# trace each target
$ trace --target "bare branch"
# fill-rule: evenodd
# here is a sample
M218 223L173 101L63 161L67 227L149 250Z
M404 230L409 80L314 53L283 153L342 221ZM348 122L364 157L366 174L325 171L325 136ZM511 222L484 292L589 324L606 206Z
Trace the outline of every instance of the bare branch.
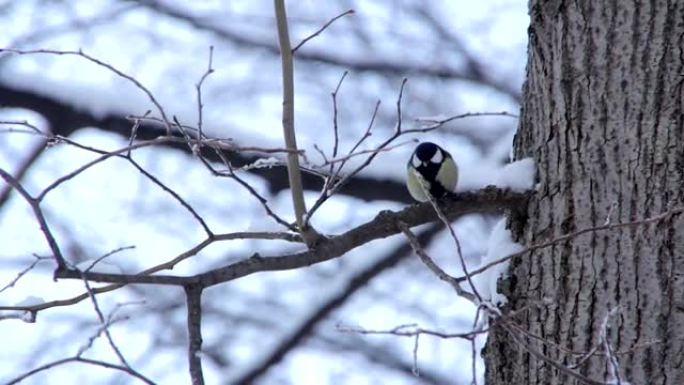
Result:
M254 231L250 232L237 232L233 233L217 234L212 237L213 240L220 241L240 239L249 239L272 240L281 240L290 242L301 243L302 241L301 236L298 234L282 232L257 232Z
M102 361L75 356L58 360L42 365L11 380L6 385L12 385L20 383L29 377L40 372L65 364L74 362L87 364L121 371L135 377L145 383L150 385L154 385L156 383L137 372L131 370L124 366L109 363Z
M40 206L40 202L29 194L18 181L2 168L0 168L0 176L11 186L18 191L30 206L37 220L51 250L57 266L57 271L68 268L57 242L50 229Z
M43 151L46 147L48 141L44 139L41 139L40 142L36 143L29 151L28 155L22 161L15 172L14 180L21 181L24 176L35 162L38 160ZM3 188L0 192L0 207L4 205L4 204L9 198L12 190L12 186L8 185Z
M238 262L203 273L187 277L168 275L131 275L96 273L87 273L86 277L92 281L115 283L138 283L172 285L199 284L206 287L233 280L257 272L295 269L336 258L351 250L372 240L386 237L400 232L399 221L410 227L430 222L436 220L434 210L426 203L405 208L399 212L383 211L375 219L339 235L322 240L315 248L305 251L277 257L263 257L257 254ZM504 209L520 205L526 201L528 195L490 188L476 193L465 193L455 194L456 199L439 201L447 218L454 218L474 212L499 212ZM76 271L68 270L59 273L58 278L78 278L80 273ZM210 238L200 244L204 247L212 242Z
M287 19L284 0L274 0L282 67L283 93L283 109L282 120L284 135L286 146L289 150L296 151L297 147L296 141L294 117L294 99L293 58L289 35ZM306 228L306 223L305 219L306 211L306 207L303 196L303 190L299 166L298 156L293 153L289 153L287 157L288 163L288 173L295 214L296 222L300 232L304 235Z
M420 334L416 334L414 337L414 344L412 354L413 352L413 366L412 371L415 376L419 376L420 373L418 365L418 354L419 340Z
M204 385L204 380L202 366L202 354L201 349L202 345L201 324L201 318L202 314L201 301L202 287L198 285L186 285L185 289L187 308L188 347L188 354L189 368L191 379L193 385Z

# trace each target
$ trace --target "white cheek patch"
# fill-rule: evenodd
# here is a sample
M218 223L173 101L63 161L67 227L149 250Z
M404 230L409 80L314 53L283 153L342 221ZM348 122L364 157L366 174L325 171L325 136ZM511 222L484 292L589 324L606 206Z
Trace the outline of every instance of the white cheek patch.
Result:
M412 164L414 168L418 168L421 164L421 162L419 158L415 155L412 158Z
M440 150L437 150L434 155L431 159L430 162L437 164L441 163L443 160L443 156Z

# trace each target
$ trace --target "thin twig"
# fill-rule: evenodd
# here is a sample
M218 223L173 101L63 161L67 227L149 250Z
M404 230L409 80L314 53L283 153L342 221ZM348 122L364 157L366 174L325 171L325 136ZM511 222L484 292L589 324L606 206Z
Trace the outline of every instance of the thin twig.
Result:
M188 146L191 153L195 154L199 151L199 146L195 144L191 144L193 139L185 128L186 126L179 121L178 117L175 114L172 118L174 123L177 130L183 138L185 142Z
M569 369L568 367L556 361L534 348L515 332L517 331L511 329L507 322L501 322L498 324L506 330L511 337L528 352L534 356L562 372L574 378L579 381L589 385L613 385L608 383L594 380L574 370Z
M41 134L42 137L29 149L28 154L15 169L14 176L17 181L21 181L26 174L39 158L50 141ZM13 187L7 184L0 192L0 207L2 207L9 198Z
M381 105L381 101L377 100L374 106L372 114L370 119L367 125L364 133L358 140L351 148L348 153L350 154L354 153L356 149L360 147L363 142L372 135L372 131ZM345 165L344 161L338 166L337 173L339 174ZM385 147L381 145L379 148Z
M40 262L47 259L52 259L48 257L43 257L33 254L34 261L28 266L17 274L14 279L13 279L3 287L0 289L0 293L12 287L26 274L30 271Z
M357 174L370 164L380 151L387 146L401 134L395 133L386 140L373 151L371 153L365 161L355 169L337 182L323 194L321 194L310 210L307 219L310 220L316 210L329 198L345 185ZM352 148L349 153L353 153L358 146L367 138L371 136L370 132L373 126L380 105L380 101L378 101L375 106L371 120L364 135L359 140ZM403 93L403 89L406 82L405 77L402 82L397 103L400 104ZM339 174L346 163L347 160L342 160L335 174L335 176ZM401 116L399 116L397 120L401 120Z
M25 120L0 120L0 125L16 125L26 127L30 130L22 130L24 131L16 130L12 131L11 127L8 132L26 132L36 134L42 137L46 137L51 134L41 131L36 125L32 124Z
M402 112L402 103L405 86L408 80L407 78L403 78L402 81L399 92L399 95L396 102L397 118L397 122L395 128L395 136L401 135L402 131L402 123L403 119Z
M106 322L102 323L95 333L89 337L86 343L79 348L75 356L77 357L81 357L92 347L95 342L110 326L120 322L126 321L130 319L128 316L116 317L115 316L119 309L127 305L137 305L144 304L144 301L140 301L136 302L117 303L113 310L109 313L107 317Z
M96 332L92 334L82 346L80 346L75 355L77 357L82 357L87 351L91 349L94 344L109 327L117 323L129 320L131 317L112 317L110 313L107 319L107 322L100 325L96 331Z
M124 159L128 159L126 155L133 150L145 147L169 143L185 143L191 145L206 146L215 149L219 149L238 152L243 151L250 151L267 153L288 152L288 149L251 147L228 145L221 143L222 139L209 139L201 140L190 139L189 141L184 138L162 136L151 140L139 141L128 146L112 151L107 151L83 145L68 138L57 136L54 139L74 146L87 151L99 154L101 156L93 160L82 165L73 171L58 178L45 188L41 192L35 199L41 201L52 190L81 173L103 161L112 157L119 157ZM211 167L211 170L214 175L227 176L218 172ZM217 152L222 157L223 153Z
M212 66L213 62L213 55L214 47L210 45L209 49L209 53L208 64L207 69L202 76L196 86L197 99L198 117L198 135L197 139L202 141L203 137L203 109L204 105L202 99L202 86L204 82L214 71Z
M338 121L338 117L337 96L343 83L343 82L348 74L348 71L344 71L335 89L331 95L333 102L333 127L334 139L332 157L334 158L338 155L339 138ZM330 171L332 175L332 168Z
M412 132L424 132L433 130L442 126L452 121L466 118L475 117L496 116L500 116L513 118L517 119L518 115L504 111L499 112L470 112L456 115L442 119L437 119L421 118L415 119L420 123L429 123L429 125L419 128L415 129L411 129Z
M341 332L350 333L355 333L365 335L391 335L403 337L413 337L417 335L427 335L443 339L461 339L470 340L478 335L487 333L488 329L478 330L472 330L467 332L457 333L446 332L438 330L428 329L422 328L415 324L411 324L407 325L400 325L391 329L387 330L368 329L344 325L337 325L336 329Z
M470 340L471 350L471 373L472 379L471 383L474 385L477 385L477 366L476 335ZM473 321L472 330L476 330L487 329L484 327L479 329L478 326L479 318L482 313L483 306L481 304L477 309ZM486 322L486 319L482 322Z
M137 163L136 161L131 158L126 159L141 173L148 179L170 195L188 211L190 212L192 216L196 219L209 237L213 236L213 233L205 221L190 204L185 201L179 194L172 189L167 186Z
M284 220L273 211L268 204L266 199L257 192L255 188L238 176L235 169L229 161L224 153L215 148L212 148L215 154L227 169L227 172L221 172L215 169L213 165L206 159L202 156L198 157L207 170L209 170L213 175L220 176L225 176L230 178L237 182L240 186L244 187L253 197L255 197L265 210L267 214L277 222L285 227L289 230L294 231L298 230L295 227Z
M86 269L81 269L86 272L90 271L99 263L103 260L115 254L125 250L130 250L135 248L134 244L129 246L125 246L117 248L97 258L91 263L89 265Z
M325 159L323 164L317 165L315 167L321 168L327 165L333 165L337 163L345 162L352 158L367 154L375 154L384 152L388 152L400 147L404 146L408 144L415 144L417 141L417 139L411 139L406 141L400 142L394 145L358 151L359 152L352 152L340 157L336 158L329 159Z
M437 265L421 246L413 233L407 225L402 222L398 222L397 225L407 238L414 251L425 265L441 280L451 285L458 295L476 304L477 297L470 293L462 289L456 279L448 274Z
M493 266L506 262L513 258L522 256L535 250L552 246L558 243L570 240L584 234L599 231L605 231L619 228L636 226L641 225L655 223L673 216L684 213L684 206L678 206L660 214L644 219L635 221L618 223L586 228L567 234L565 234L545 242L534 244L518 252L510 254L495 260L470 272L470 277L483 273ZM467 277L463 276L456 278L459 283L467 279Z
M131 157L131 153L133 149L133 144L136 139L139 127L142 121L142 119L138 118L136 118L131 129L131 132L128 145L128 150L126 154L126 157ZM151 110L147 110L143 117L147 117L151 112Z
M272 218L279 224L292 231L298 231L300 230L283 219L272 210L268 204L267 199L257 192L256 189L240 177L231 169L230 172L230 177L249 192L252 196L256 198L258 202L262 205L268 216Z
M100 308L95 295L92 293L92 289L87 279L83 278L84 285L88 293L92 303L95 311L101 324L103 329L102 329L110 346L119 360L122 365L127 368L133 370L129 364L114 341L112 337L108 327L109 323L105 318Z
M436 200L432 195L429 190L428 184L421 174L416 171L413 171L415 176L419 183L424 195L425 195L441 221L447 227L448 231L456 246L457 256L461 266L464 275L475 297L480 304L484 302L476 287L470 275L464 258L459 240L449 220L443 212Z
M332 158L337 157L339 145L339 132L338 113L337 96L342 84L348 73L346 70L341 77L335 89L331 94L333 105L333 145ZM330 188L337 178L337 174L335 171L335 164L328 162L328 160L324 153L320 151L325 163L329 165L328 176L324 178L324 184L321 190L320 197L328 196ZM310 221L313 214L317 208L315 204L314 205L307 216L307 220Z
M293 54L302 46L310 40L316 37L337 20L345 16L354 14L355 11L352 9L350 9L338 15L331 19L315 32L304 39L291 50Z
M171 124L167 117L164 109L149 89L147 88L134 77L123 72L112 65L87 54L81 50L76 51L56 50L41 49L33 50L25 50L6 48L0 48L0 53L10 53L19 55L38 54L50 54L62 56L76 56L81 57L114 73L120 77L134 84L139 89L146 94L148 98L156 108L160 115L167 131L167 135L171 136Z

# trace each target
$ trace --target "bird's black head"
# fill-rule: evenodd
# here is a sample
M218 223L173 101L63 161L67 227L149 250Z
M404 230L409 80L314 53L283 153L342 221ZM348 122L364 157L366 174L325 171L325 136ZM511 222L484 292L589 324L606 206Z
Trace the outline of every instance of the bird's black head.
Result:
M439 147L435 144L431 142L423 142L416 147L415 151L415 155L423 162L427 162L432 159L436 152L438 151Z

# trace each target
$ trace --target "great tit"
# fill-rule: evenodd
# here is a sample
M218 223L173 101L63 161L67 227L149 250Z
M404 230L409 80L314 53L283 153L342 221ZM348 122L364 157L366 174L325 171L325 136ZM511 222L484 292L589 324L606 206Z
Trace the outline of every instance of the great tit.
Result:
M451 155L445 150L439 146L431 142L423 142L417 146L410 159L407 165L407 187L412 197L418 201L423 202L429 200L425 194L423 187L435 198L440 198L454 191L458 178L458 168Z

